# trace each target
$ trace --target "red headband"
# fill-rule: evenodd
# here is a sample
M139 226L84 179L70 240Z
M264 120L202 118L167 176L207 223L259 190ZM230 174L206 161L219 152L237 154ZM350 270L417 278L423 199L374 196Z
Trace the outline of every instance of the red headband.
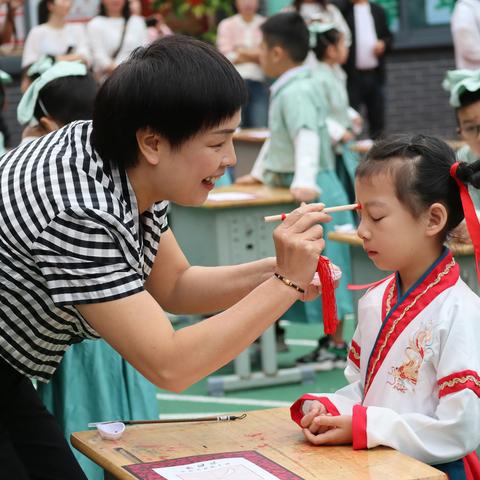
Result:
M450 169L450 175L456 182L459 188L461 200L466 222L467 228L472 241L474 250L477 279L480 284L480 225L473 202L471 198L467 187L463 182L459 180L456 173L460 162L455 162Z

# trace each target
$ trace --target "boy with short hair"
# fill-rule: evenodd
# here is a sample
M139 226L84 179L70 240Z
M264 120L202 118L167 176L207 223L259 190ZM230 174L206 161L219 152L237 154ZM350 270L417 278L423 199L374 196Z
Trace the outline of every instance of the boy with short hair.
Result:
M277 187L289 187L294 198L299 202L313 201L320 195L321 201L327 205L339 205L348 203L348 197L335 172L335 160L326 125L327 105L325 96L312 80L311 72L303 63L309 51L309 31L302 17L296 11L274 15L261 25L263 39L260 49L260 64L266 75L276 79L271 88L269 116L270 138L262 149L249 178ZM315 363L318 370L328 370L335 367L342 367L346 365L347 350L340 327L333 339L322 337L317 348L306 356L298 359L298 363ZM353 311L352 298L346 287L350 280L350 254L348 246L328 241L324 254L342 270L343 274L337 293L338 318L342 320L345 315ZM321 322L321 302L316 301L299 305L305 312L290 312L294 318L299 313L310 323ZM342 212L335 215L332 222L324 225L325 236L339 224L353 224L352 212Z
M467 69L448 71L443 83L444 89L450 92L450 105L455 108L458 127L458 132L466 144L458 150L457 155L458 160L472 163L480 159L480 70L468 70ZM472 196L477 210L480 210L480 193L475 189Z

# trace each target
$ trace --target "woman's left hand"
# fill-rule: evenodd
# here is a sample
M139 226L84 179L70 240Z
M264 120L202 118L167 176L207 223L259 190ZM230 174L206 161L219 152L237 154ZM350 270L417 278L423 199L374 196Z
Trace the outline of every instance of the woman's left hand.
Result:
M353 439L352 432L352 417L347 415L333 416L322 415L315 418L316 425L320 428L330 428L323 433L315 434L311 433L308 428L304 428L303 431L305 438L314 445L340 445L351 444Z

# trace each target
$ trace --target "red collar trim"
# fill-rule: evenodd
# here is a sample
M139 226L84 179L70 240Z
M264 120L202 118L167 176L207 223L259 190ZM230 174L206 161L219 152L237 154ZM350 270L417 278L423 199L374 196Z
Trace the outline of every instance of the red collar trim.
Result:
M385 307L386 316L382 316L383 322L368 362L364 391L366 395L385 358L392 346L408 325L423 310L441 293L455 284L458 280L460 269L449 251L432 269L428 274L403 296L393 302L398 286L389 284L386 289L382 303L382 315ZM391 311L387 312L389 295L392 295Z

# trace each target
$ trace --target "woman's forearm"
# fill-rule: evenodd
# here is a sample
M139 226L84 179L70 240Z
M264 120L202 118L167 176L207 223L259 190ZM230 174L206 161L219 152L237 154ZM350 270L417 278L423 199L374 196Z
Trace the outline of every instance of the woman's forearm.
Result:
M186 269L178 278L169 298L161 306L172 313L194 314L201 313L211 313L220 311L230 307L244 297L259 285L272 276L276 265L275 258L271 257L264 259L240 265L213 267L203 267L193 266Z
M198 323L175 332L173 341L178 357L183 361L170 363L170 370L165 383L170 390L181 391L232 360L257 338L295 302L301 297L294 289L271 277L234 306L223 312ZM182 356L179 352L186 352Z

